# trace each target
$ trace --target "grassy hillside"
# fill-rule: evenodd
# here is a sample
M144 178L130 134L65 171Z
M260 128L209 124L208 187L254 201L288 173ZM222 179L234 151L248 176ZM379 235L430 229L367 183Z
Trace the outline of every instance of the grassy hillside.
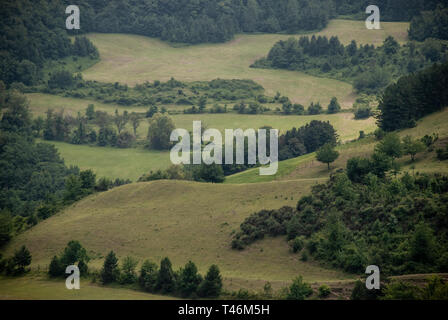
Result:
M91 196L16 237L6 249L6 256L19 245L26 244L33 256L33 265L43 267L48 264L52 256L63 249L69 240L77 239L89 250L89 254L96 259L90 264L99 267L106 253L113 248L120 258L130 254L140 259L149 258L158 262L165 256L169 256L176 268L182 266L190 259L196 263L203 274L211 264L218 263L229 287L233 282L250 287L252 281L262 286L261 281L288 281L298 274L302 274L307 281L328 281L351 278L341 272L324 269L313 262L301 262L299 256L291 255L287 243L280 239L267 239L242 252L235 251L230 248L231 234L248 215L263 208L276 208L286 205L295 205L300 196L308 192L315 181L306 180L289 182L263 183L249 186L245 185L218 185L176 181L160 181L127 185L104 193Z
M313 101L319 101L324 104L328 104L332 96L336 96L343 106L351 106L354 100L351 85L340 81L313 77L302 73L282 70L272 70L252 69L248 68L256 59L265 56L274 43L279 40L286 39L292 35L263 34L257 35L237 35L233 41L222 44L206 44L193 46L175 47L159 40L135 35L111 34L92 34L88 36L98 48L101 56L101 61L91 68L83 72L84 78L106 82L113 80L132 85L146 81L167 80L173 77L179 80L189 81L202 80L211 80L216 78L231 79L252 79L260 84L265 88L268 95L274 95L278 91L290 97L292 101L308 105ZM382 30L366 30L364 21L333 20L326 29L317 34L330 36L337 35L345 44L354 39L361 43L368 43L379 45L388 35L392 35L402 42L406 39L408 23L382 23Z

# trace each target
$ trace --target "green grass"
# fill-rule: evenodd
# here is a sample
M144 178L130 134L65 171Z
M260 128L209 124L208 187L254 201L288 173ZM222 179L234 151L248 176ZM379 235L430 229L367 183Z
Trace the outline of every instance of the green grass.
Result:
M174 298L165 296L149 294L135 290L125 289L118 289L111 287L105 287L98 284L92 284L89 280L81 279L79 290L68 290L65 285L65 279L49 279L45 276L37 274L30 274L23 277L16 277L12 278L8 277L0 276L0 300L165 300Z
M147 150L140 148L122 149L107 147L103 147L80 145L76 145L60 142L40 141L55 145L67 165L75 165L79 167L83 170L92 168L98 177L129 179L136 181L142 174L147 173L152 170L165 169L171 165L168 151L159 151Z
M351 85L340 81L310 76L303 73L281 70L272 70L254 69L248 68L254 61L266 55L275 42L286 39L292 35L266 34L249 34L237 35L233 41L221 44L208 44L180 47L174 47L157 39L143 37L135 35L113 34L91 34L87 36L98 47L101 57L101 61L82 73L85 79L96 80L104 82L118 81L132 85L146 81L167 80L172 77L184 81L211 80L216 78L231 79L251 79L262 85L266 90L266 94L273 95L278 91L288 96L295 102L301 103L307 106L313 101L319 101L326 106L332 97L336 96L344 107L350 107L355 99ZM382 30L366 30L364 21L332 20L326 29L317 34L329 36L336 35L346 44L354 39L363 44L368 43L380 45L387 35L393 35L401 42L406 41L408 23L382 23Z

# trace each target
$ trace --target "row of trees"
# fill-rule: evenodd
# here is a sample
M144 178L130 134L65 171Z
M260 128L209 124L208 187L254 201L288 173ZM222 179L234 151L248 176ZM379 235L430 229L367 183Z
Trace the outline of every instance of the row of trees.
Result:
M298 129L294 128L279 137L278 149L280 161L296 157L316 151L327 143L332 146L336 145L338 138L336 131L330 123L316 120L312 120L310 123ZM163 171L161 170L155 171L141 177L139 181L149 181L165 179L190 180L219 183L224 181L224 176L230 175L247 169L255 165L204 165L191 165L180 167L173 167ZM169 139L171 132L175 128L174 123L170 117L165 115L157 114L151 119L148 131L148 147L153 149L164 150L171 148L172 144ZM247 159L247 151L248 149L246 137L245 144L245 159ZM263 129L272 129L269 127L263 127Z
M335 15L335 11L332 1L286 0L275 1L269 0L221 1L215 0L190 2L186 1L151 1L147 0L136 3L116 0L104 2L91 0L82 0L77 3L83 13L83 21L82 32L133 33L152 37L156 37L173 42L195 43L212 42L223 42L232 38L234 34L241 32L274 32L285 31L294 32L300 30L313 30L320 29L326 26L329 18Z
M39 86L34 89L47 93L61 95L68 97L93 99L105 103L112 103L124 106L143 106L161 104L196 105L203 110L208 103L218 102L255 101L266 103L274 100L264 96L264 88L252 80L240 80L236 79L230 80L216 79L209 81L181 82L173 78L165 82L156 80L152 83L147 81L132 87L118 83L107 83L83 80L81 74L72 74L66 70L58 70L52 72L46 86Z
M289 115L293 114L296 115L316 115L324 113L323 107L321 106L320 102L314 103L313 101L308 107L306 111L304 106L300 104L293 104L288 100L287 102L283 103L281 111L282 114ZM336 97L333 97L327 107L326 114L334 114L340 112L342 108L341 107Z
M216 298L220 296L222 289L222 278L218 266L212 264L204 278L199 274L196 266L193 262L189 261L184 267L177 271L173 270L171 261L167 257L161 260L160 266L146 259L142 264L138 275L136 269L139 263L138 259L128 256L123 258L120 266L119 261L114 252L110 251L105 258L102 268L98 275L102 284L120 283L124 285L137 284L144 290L148 292L176 295L186 298L195 298L199 297L208 298ZM95 276L95 272L89 271L88 267L89 257L85 248L77 241L70 241L62 253L58 256L54 256L50 263L48 272L51 277L63 277L67 266L76 264L80 271L82 277Z
M69 115L64 115L64 109L55 112L51 109L47 110L45 120L41 117L36 118L33 122L34 135L38 137L42 137L46 140L53 141L62 141L74 144L95 144L99 146L111 146L121 148L127 148L131 147L136 138L138 129L143 117L135 112L130 114L125 110L121 115L117 109L112 117L104 111L95 111L93 103L86 108L85 116L78 113L77 119ZM132 128L133 134L125 129L129 123ZM99 130L94 129L99 126Z

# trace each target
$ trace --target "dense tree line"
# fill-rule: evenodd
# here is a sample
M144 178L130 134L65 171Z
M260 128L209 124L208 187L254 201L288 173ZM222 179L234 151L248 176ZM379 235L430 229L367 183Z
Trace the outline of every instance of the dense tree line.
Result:
M444 272L448 269L448 260L446 239L448 227L446 198L448 194L448 177L437 174L410 174L406 172L397 178L400 169L395 160L408 154L413 162L417 153L432 147L438 136L427 136L417 140L408 136L401 139L395 133L380 135L381 139L370 158L352 158L348 160L346 170L339 170L331 176L329 182L314 186L310 195L302 197L297 204L297 208L286 207L276 210L263 210L248 217L240 226L240 231L233 236L232 248L242 250L246 246L266 236L286 235L293 253L301 253L301 260L307 260L309 255L331 265L352 273L364 272L365 266L373 264L380 266L384 274Z
M410 25L409 34L409 38L412 40L423 41L428 38L435 38L439 39L448 40L448 8L440 5L433 11L423 11L418 15L413 18Z
M416 125L416 121L426 115L441 110L448 105L448 92L446 89L448 86L448 63L441 65L435 65L420 72L400 78L396 83L389 86L381 97L378 109L381 111L378 116L378 123L381 128L386 131L392 131L398 129L412 127Z
M76 4L80 7L81 17L81 30L65 31L65 7L73 3L67 0L62 1L42 0L38 5L29 0L4 0L0 17L0 79L9 85L14 82L21 82L27 85L32 85L42 79L42 67L45 61L58 59L73 55L98 57L98 52L88 39L83 37L71 42L67 35L77 35L88 32L129 33L155 37L174 42L196 43L213 42L223 42L231 39L238 32L292 32L323 29L330 19L338 14L362 14L369 2L365 1L339 0L228 0L224 1L216 0L179 1L145 0L141 1L121 0L104 1L92 0L81 0ZM380 0L377 4L381 9L383 20L409 20L424 10L434 10L440 1L425 1L421 0L405 1Z
M83 13L83 22L81 28L82 32L91 32L133 33L153 37L157 37L174 42L196 43L211 42L222 42L231 39L234 34L241 32L292 32L321 29L327 25L329 19L339 14L356 15L361 18L365 18L365 9L370 3L366 1L340 0L321 0L317 1L303 0L232 0L222 1L216 0L178 1L146 0L137 2L116 0L109 1L85 0L77 2ZM421 0L406 1L402 0L380 0L375 3L380 7L382 20L395 21L408 21L423 10L432 10L442 1L438 0L425 1Z
M386 38L382 46L376 48L372 45L358 45L354 40L349 44L345 46L339 41L338 37L314 36L303 36L298 39L292 38L285 41L281 40L272 47L267 57L255 62L251 67L274 68L304 71L313 74L329 76L345 81L353 82L355 89L360 92L375 93L386 87L391 81L409 73L417 71L429 66L435 62L446 61L447 57L446 46L441 42L431 38L422 43L410 42L401 47L393 37Z

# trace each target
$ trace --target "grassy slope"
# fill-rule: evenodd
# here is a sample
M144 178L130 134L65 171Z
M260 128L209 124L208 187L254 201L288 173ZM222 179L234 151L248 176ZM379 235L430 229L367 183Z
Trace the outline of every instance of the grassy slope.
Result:
M275 42L286 39L292 35L261 34L257 35L237 35L233 41L221 44L206 44L176 48L160 40L133 35L113 34L90 34L89 37L98 48L101 55L101 61L91 68L83 72L84 78L106 82L110 82L110 79L132 85L146 81L161 80L167 80L171 77L181 80L189 81L200 80L210 80L218 77L226 79L252 79L264 86L268 95L274 95L278 91L290 97L293 101L307 105L312 101L320 101L326 106L335 95L344 106L351 106L354 99L351 85L340 81L314 77L298 72L279 70L250 69L249 65L259 58L266 55ZM382 23L382 30L367 30L363 21L333 20L326 29L318 33L326 36L337 35L345 44L354 39L361 43L381 44L387 35L393 35L401 42L405 41L408 23Z
M220 185L175 181L160 181L128 185L101 194L97 194L89 197L15 238L6 249L5 256L11 254L12 250L25 243L33 254L33 265L44 267L54 254L61 251L67 242L72 239L78 239L95 259L91 264L98 268L104 257L111 248L121 257L132 255L140 259L149 258L157 262L166 255L173 261L173 265L177 268L184 264L190 259L196 263L203 274L211 264L216 263L220 266L228 286L232 286L233 281L250 286L249 282L254 281L258 284L261 280L280 281L288 281L298 274L302 274L308 281L327 281L351 278L341 272L323 269L313 262L301 262L298 255L290 255L287 243L281 238L275 239L269 238L254 245L242 252L232 250L230 246L231 234L248 215L263 208L276 208L286 205L293 206L302 195L308 193L309 189L315 182L311 180L282 182L249 185Z

